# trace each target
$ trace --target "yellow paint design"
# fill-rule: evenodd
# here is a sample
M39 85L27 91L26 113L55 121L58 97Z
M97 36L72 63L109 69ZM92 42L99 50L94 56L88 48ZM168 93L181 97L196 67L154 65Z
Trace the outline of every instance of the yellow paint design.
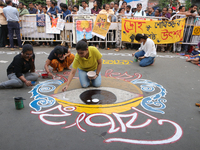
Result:
M120 65L129 65L134 62L130 60L106 60L102 59L103 64L107 64Z
M115 112L116 113L120 113L125 112L131 109L131 107L136 107L139 105L143 98L143 93L140 89L140 88L133 84L132 83L117 79L108 77L103 77L102 75L102 87L109 87L116 88L130 92L141 95L139 97L128 100L124 100L124 102L110 104L94 105L90 105L84 104L74 103L56 98L54 99L60 104L64 106L62 107L72 106L76 107L76 111L81 113L82 112L89 113L87 114L100 113L111 114ZM68 90L72 90L81 88L80 81L77 79L73 79L68 89ZM60 93L62 89L66 84L66 83L61 84L63 85L58 86L54 92L55 94Z
M200 35L200 26L195 26L193 30L192 36L193 35L198 36Z
M57 102L63 105L63 107L72 106L76 107L76 110L74 111L81 112L79 113L84 112L89 114L100 113L107 113L105 114L119 113L127 111L131 109L131 107L137 107L140 103L143 98L142 95L141 97L135 98L128 101L123 102L114 104L97 105L91 105L81 104L73 103L55 98Z

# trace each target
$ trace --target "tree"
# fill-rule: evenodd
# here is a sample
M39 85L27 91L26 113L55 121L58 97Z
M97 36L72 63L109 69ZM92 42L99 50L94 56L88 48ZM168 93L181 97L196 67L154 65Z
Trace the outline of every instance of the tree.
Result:
M28 0L19 0L19 2L23 2L27 7L29 3L29 2L33 2L33 4L39 4L46 5L46 0L30 0L32 1Z
M158 5L161 10L163 7L168 7L171 2L169 1L171 0L159 0L159 4ZM176 7L177 5L177 0L172 0L172 6Z

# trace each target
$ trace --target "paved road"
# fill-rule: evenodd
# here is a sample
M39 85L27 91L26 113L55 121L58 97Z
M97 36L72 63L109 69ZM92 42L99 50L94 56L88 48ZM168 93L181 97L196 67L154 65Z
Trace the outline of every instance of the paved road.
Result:
M199 137L199 128L200 120L199 108L195 106L195 103L200 101L199 92L200 79L199 77L200 71L199 67L190 63L186 62L184 57L169 53L159 53L154 64L146 68L139 67L138 62L134 62L131 56L132 50L116 52L113 50L100 50L103 55L102 82L101 88L95 88L81 89L77 78L73 80L69 91L64 93L59 93L64 81L68 76L69 70L58 74L63 79L59 80L44 79L40 78L35 87L27 87L20 89L0 90L1 99L0 102L0 138L0 150L11 150L15 149L24 150L30 150L34 149L45 150L65 149L72 150L82 149L85 150L92 149L103 150L122 149L127 150L132 149L173 150L177 149L186 150L190 149L194 150L198 150L200 146ZM0 82L7 80L6 69L9 64L18 51L12 52L7 49L0 49L0 64L1 68L0 77ZM36 59L36 68L38 72L43 69L44 64L48 54L52 48L35 47ZM21 110L15 110L13 97L21 96L27 99L24 102L25 108ZM91 97L87 99L82 98L83 94L88 92ZM92 95L92 90L98 92ZM72 50L73 54L77 51ZM100 104L98 100L103 101ZM92 105L87 103L93 102Z

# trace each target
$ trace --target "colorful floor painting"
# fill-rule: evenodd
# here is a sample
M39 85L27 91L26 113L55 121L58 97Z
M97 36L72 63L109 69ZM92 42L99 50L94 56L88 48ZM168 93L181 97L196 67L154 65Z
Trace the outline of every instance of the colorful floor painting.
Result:
M162 119L152 116L153 113L164 115L167 101L165 97L167 93L166 89L161 85L150 80L142 79L142 75L138 73L130 76L127 72L123 73L115 72L111 69L108 69L102 77L102 85L98 88L91 87L87 88L81 88L80 82L78 78L73 79L68 89L66 92L62 92L62 88L66 85L67 78L69 74L68 72L58 76L63 78L60 80L47 80L36 85L31 91L33 100L29 105L34 110L30 113L38 116L42 123L53 126L58 126L62 129L76 128L82 132L89 132L89 128L103 128L108 127L106 133L107 136L101 141L107 143L118 142L145 145L160 145L173 143L181 139L183 131L180 125L173 121L166 119ZM159 131L163 134L162 139L158 134L158 138L144 137L134 137L135 132L143 134L147 131L153 131L151 130ZM73 117L74 122L67 121L67 117ZM161 131L164 131L166 127L171 129L168 133ZM147 113L151 111L151 115ZM122 133L120 137L118 133ZM145 110L141 110L142 107ZM133 132L133 134L129 133Z

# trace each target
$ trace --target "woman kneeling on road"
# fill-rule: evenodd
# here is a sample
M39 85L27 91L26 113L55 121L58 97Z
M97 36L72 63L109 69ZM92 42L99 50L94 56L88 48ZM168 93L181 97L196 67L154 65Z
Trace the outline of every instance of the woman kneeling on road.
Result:
M140 49L136 51L136 52L131 55L136 57L135 58L134 61L140 60L140 66L143 67L148 66L154 63L156 55L157 54L156 51L155 43L149 38L144 34L137 34L135 38L139 43L141 43Z
M77 52L74 59L72 69L69 76L66 86L62 89L62 91L66 91L67 90L70 83L75 75L77 68L79 71L79 78L81 85L83 88L87 88L90 84L90 80L91 81L93 86L95 87L99 87L101 84L101 71L100 73L102 66L102 58L101 60L102 55L101 54L96 47L90 46L88 48L87 41L84 39L83 39L77 43L76 48ZM96 73L96 75L94 77L90 78L87 76L87 72L89 72L90 71L95 71Z
M38 78L38 74L34 73L35 71L35 63L34 65L35 56L33 52L33 47L29 44L27 44L23 46L23 49L21 53L15 56L13 60L7 69L7 75L9 80L4 82L0 83L0 89L9 88L22 88L25 82L26 86L32 86L31 80L32 81L36 81Z

